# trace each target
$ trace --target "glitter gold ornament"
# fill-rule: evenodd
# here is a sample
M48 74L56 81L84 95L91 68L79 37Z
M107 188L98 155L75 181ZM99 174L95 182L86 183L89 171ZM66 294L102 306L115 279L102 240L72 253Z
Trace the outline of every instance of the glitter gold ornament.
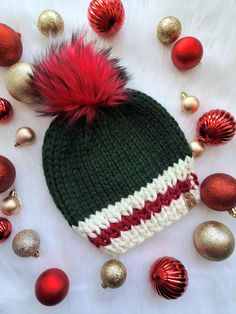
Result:
M169 44L174 42L180 35L181 31L181 24L179 20L176 17L172 16L167 16L160 21L157 28L157 35L160 41L165 44Z
M126 269L125 267L120 261L116 260L108 260L103 266L101 270L101 274L102 286L104 288L110 287L108 288L117 288L121 286L122 286L126 279L127 275Z
M8 215L12 215L18 213L21 207L21 202L19 198L18 198L15 190L12 190L7 197L3 199L0 203L0 208L3 214Z
M193 238L194 244L196 249L200 255L209 260L214 261L222 261L228 258L234 251L235 243L234 237L232 233L228 228L228 227L221 223L216 221L208 221L199 225L195 230Z
M40 240L38 233L34 231L29 229L25 229L16 234L16 235L13 240L12 245L13 250L15 254L21 257L28 257L30 256L37 257L39 256L39 252Z
M10 95L15 99L21 102L28 104L32 104L37 102L38 98L34 93L30 84L31 79L30 78L30 77L33 73L33 65L28 63L19 62L9 68L6 73L5 79L6 87Z
M187 113L195 113L198 109L200 105L200 103L197 97L189 95L185 94L187 93L182 92L181 95L181 110Z
M3 156L0 155L0 193L2 193L4 192L11 187L15 180L16 175L16 171L14 166L11 161L7 158Z
M154 290L162 297L168 299L176 299L180 297L186 290L188 285L188 275L187 271L182 263L178 260L172 257L163 257L156 260L152 266L150 272L150 278L151 284Z
M0 217L0 243L4 242L11 234L12 230L12 226L11 222L7 219L2 217Z
M204 150L204 147L202 143L196 140L190 143L190 148L192 151L193 157L199 157L203 154Z
M44 10L40 15L38 19L38 27L40 31L43 35L47 37L51 36L54 37L63 32L64 30L64 22L62 16L57 12L53 10Z
M36 139L36 135L33 129L28 127L20 127L16 132L16 138L15 147L21 147L23 146L32 144L35 140Z

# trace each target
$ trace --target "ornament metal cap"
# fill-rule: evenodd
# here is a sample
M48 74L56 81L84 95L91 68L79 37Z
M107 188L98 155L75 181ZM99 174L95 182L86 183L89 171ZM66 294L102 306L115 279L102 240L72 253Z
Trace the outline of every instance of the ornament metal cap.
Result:
M236 207L232 208L232 209L228 211L230 215L234 218L236 218Z

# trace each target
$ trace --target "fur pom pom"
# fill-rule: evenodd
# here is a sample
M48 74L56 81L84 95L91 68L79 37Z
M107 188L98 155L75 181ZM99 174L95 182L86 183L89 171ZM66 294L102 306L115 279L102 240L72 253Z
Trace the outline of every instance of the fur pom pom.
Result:
M73 123L83 116L85 116L88 123L92 121L99 110L103 107L110 107L115 106L127 100L127 94L125 86L128 79L125 69L118 65L119 60L110 58L110 50L97 50L94 43L85 43L84 35L80 36L73 35L71 42L63 44L58 47L51 48L43 59L35 63L34 74L32 78L32 87L40 96L43 109L41 114L52 116L59 115L69 121L69 123Z

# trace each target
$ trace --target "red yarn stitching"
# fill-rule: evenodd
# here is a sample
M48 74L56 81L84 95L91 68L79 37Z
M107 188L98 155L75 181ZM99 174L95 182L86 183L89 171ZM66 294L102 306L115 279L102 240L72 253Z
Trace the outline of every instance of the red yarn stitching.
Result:
M191 176L193 180L196 185L200 185L199 184L197 177L193 172L186 179L185 181L178 181L174 187L168 187L168 188L165 194L158 193L155 201L146 201L142 209L133 208L133 215L122 215L120 221L114 223L110 223L110 227L104 229L100 229L101 233L99 234L94 232L98 237L94 238L89 237L89 239L96 247L105 246L111 244L111 238L117 238L121 236L121 231L129 231L132 226L136 226L140 225L142 221L150 220L153 214L160 213L163 206L170 206L172 200L178 200L182 193L186 193L191 190Z

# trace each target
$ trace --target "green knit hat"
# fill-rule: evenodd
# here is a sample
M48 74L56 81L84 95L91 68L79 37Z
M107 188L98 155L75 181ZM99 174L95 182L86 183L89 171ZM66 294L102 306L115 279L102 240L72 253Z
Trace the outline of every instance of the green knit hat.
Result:
M51 124L46 133L43 148L43 164L46 180L51 194L56 204L70 225L79 234L89 239L91 243L109 253L123 253L185 215L199 200L199 190L197 177L194 173L192 155L188 144L177 123L162 106L150 97L138 91L124 89L127 77L123 69L118 66L116 60L109 58L108 51L96 51L93 44L85 44L82 38L74 38L71 43L53 49L36 66L33 81L34 88L40 93L46 114L57 114L57 118ZM89 94L94 93L93 100L83 96L83 103L71 92L75 90L73 84L81 87L79 95L86 90ZM94 75L90 75L81 83L81 75L85 78L81 63L86 63L86 70ZM101 66L102 61L110 64L115 72L107 71ZM73 61L69 64L64 59L65 68L61 69L63 56ZM77 64L71 57L76 53ZM112 83L116 82L120 83L114 87ZM69 73L72 78L68 83ZM99 67L94 60L96 56ZM95 65L96 71L91 70ZM72 82L77 74L76 81ZM116 93L115 103L113 97ZM97 97L102 94L102 99ZM59 97L64 97L62 102ZM90 58L86 59L90 52Z

